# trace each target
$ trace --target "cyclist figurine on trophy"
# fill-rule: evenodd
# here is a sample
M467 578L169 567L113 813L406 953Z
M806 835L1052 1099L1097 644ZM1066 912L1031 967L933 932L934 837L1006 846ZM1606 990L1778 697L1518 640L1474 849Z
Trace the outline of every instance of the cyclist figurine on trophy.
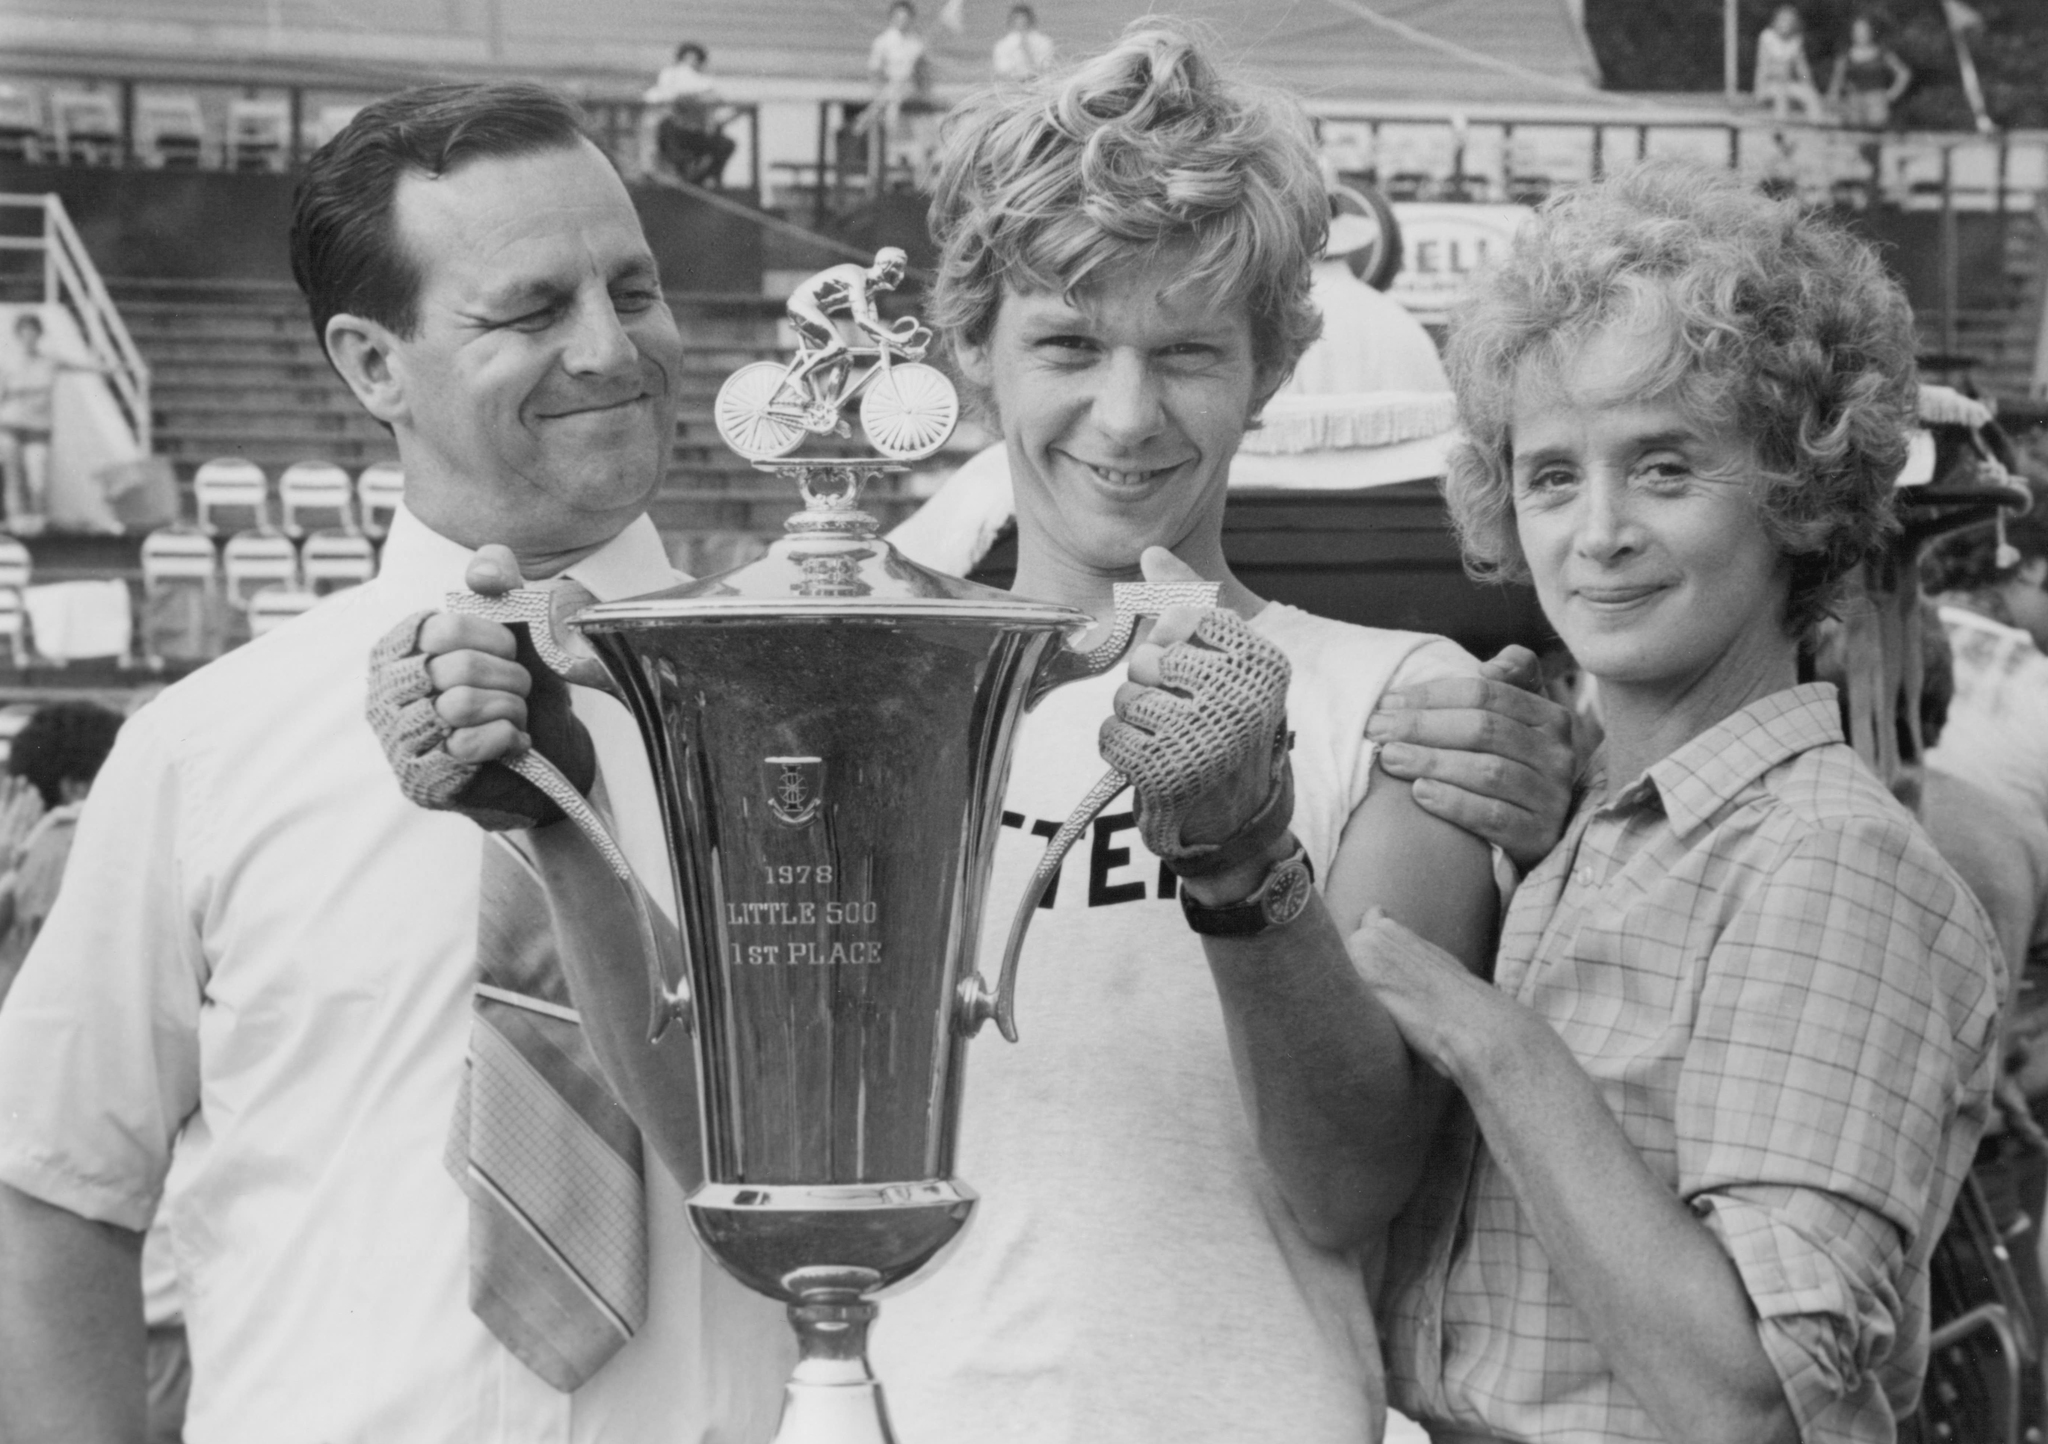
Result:
M922 364L932 334L912 316L888 324L876 312L875 297L895 289L907 272L907 256L899 247L879 249L872 268L848 262L809 277L787 300L787 315L800 340L796 354L788 363L758 362L738 369L722 385L713 408L719 433L733 451L760 464L791 455L809 434L846 438L852 434L842 410L858 397L862 427L870 444L884 457L897 462L916 460L936 451L950 435L958 417L958 400L951 382L936 368ZM848 345L833 318L844 315L871 345Z

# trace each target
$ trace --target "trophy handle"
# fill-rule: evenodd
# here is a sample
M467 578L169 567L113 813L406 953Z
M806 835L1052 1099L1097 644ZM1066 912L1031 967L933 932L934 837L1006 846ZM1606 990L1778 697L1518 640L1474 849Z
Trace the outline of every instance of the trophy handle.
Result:
M991 996L978 973L962 983L960 1012L964 1029L970 1037L991 1017L1006 1041L1016 1043L1015 988L1022 947L1033 915L1070 849L1104 808L1130 785L1127 775L1112 768L1094 785L1047 844L1014 917L1001 964L996 992ZM1100 645L1084 650L1064 647L1044 663L1027 696L1027 709L1060 685L1104 672L1122 658L1134 638L1138 622L1174 606L1216 607L1220 599L1220 584L1207 582L1117 583L1113 590L1115 613L1110 634Z
M683 968L675 968L676 982L670 983L658 930L650 911L651 904L603 815L554 764L532 749L502 763L537 788L561 809L623 886L633 912L649 977L651 1017L649 1043L658 1042L673 1022L691 1028L692 994ZM559 627L564 617L595 599L587 591L571 583L547 589L516 589L494 597L466 591L446 595L447 610L509 625L525 625L538 655L550 669L573 685L592 686L617 696L617 690L593 652L572 650Z

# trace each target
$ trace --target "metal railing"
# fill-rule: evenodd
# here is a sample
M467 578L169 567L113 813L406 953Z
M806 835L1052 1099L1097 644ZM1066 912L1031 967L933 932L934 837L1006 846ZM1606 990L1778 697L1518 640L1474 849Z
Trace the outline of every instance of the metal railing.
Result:
M41 261L41 304L61 307L71 316L93 362L103 369L120 412L140 453L149 454L151 441L150 373L58 195L0 194L0 218L29 209L41 213L38 234L0 234L0 253L39 253Z

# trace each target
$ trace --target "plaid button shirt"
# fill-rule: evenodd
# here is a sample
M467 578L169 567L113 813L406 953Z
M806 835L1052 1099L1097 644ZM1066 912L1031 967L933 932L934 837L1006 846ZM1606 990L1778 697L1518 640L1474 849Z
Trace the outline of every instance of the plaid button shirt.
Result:
M1981 911L1917 826L1843 743L1833 688L1810 684L1759 700L1663 759L1609 803L1583 802L1559 847L1521 884L1505 921L1495 983L1547 1020L1586 1069L1650 1170L1691 1207L1736 1263L1805 1440L1887 1441L1916 1400L1927 1357L1927 1260L1987 1120L2004 967ZM1383 1303L1391 1403L1413 1416L1520 1440L1659 1441L1658 1428L1606 1366L1499 1169L1460 1108L1393 1240Z

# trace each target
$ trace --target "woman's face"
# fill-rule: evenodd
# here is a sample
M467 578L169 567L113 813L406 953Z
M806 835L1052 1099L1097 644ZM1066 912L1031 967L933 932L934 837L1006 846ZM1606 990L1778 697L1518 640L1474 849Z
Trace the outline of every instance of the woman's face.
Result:
M1218 308L1211 297L1191 288L1168 294L1168 286L1185 268L1171 251L1151 264L1116 272L1071 302L1057 293L1005 291L988 342L960 355L969 378L990 392L1009 451L1022 551L1048 547L1050 561L1090 573L1127 573L1150 544L1173 548L1220 525L1228 470L1260 389L1250 323L1244 307Z
M1751 493L1755 454L1741 439L1700 426L1673 401L1640 399L1629 392L1645 361L1643 341L1611 332L1595 338L1553 385L1535 385L1525 376L1517 394L1512 426L1514 504L1519 538L1545 614L1581 666L1610 688L1628 689L1653 700L1677 701L1703 687L1744 691L1755 676L1773 678L1794 647L1782 625L1789 589L1789 568L1760 523Z

